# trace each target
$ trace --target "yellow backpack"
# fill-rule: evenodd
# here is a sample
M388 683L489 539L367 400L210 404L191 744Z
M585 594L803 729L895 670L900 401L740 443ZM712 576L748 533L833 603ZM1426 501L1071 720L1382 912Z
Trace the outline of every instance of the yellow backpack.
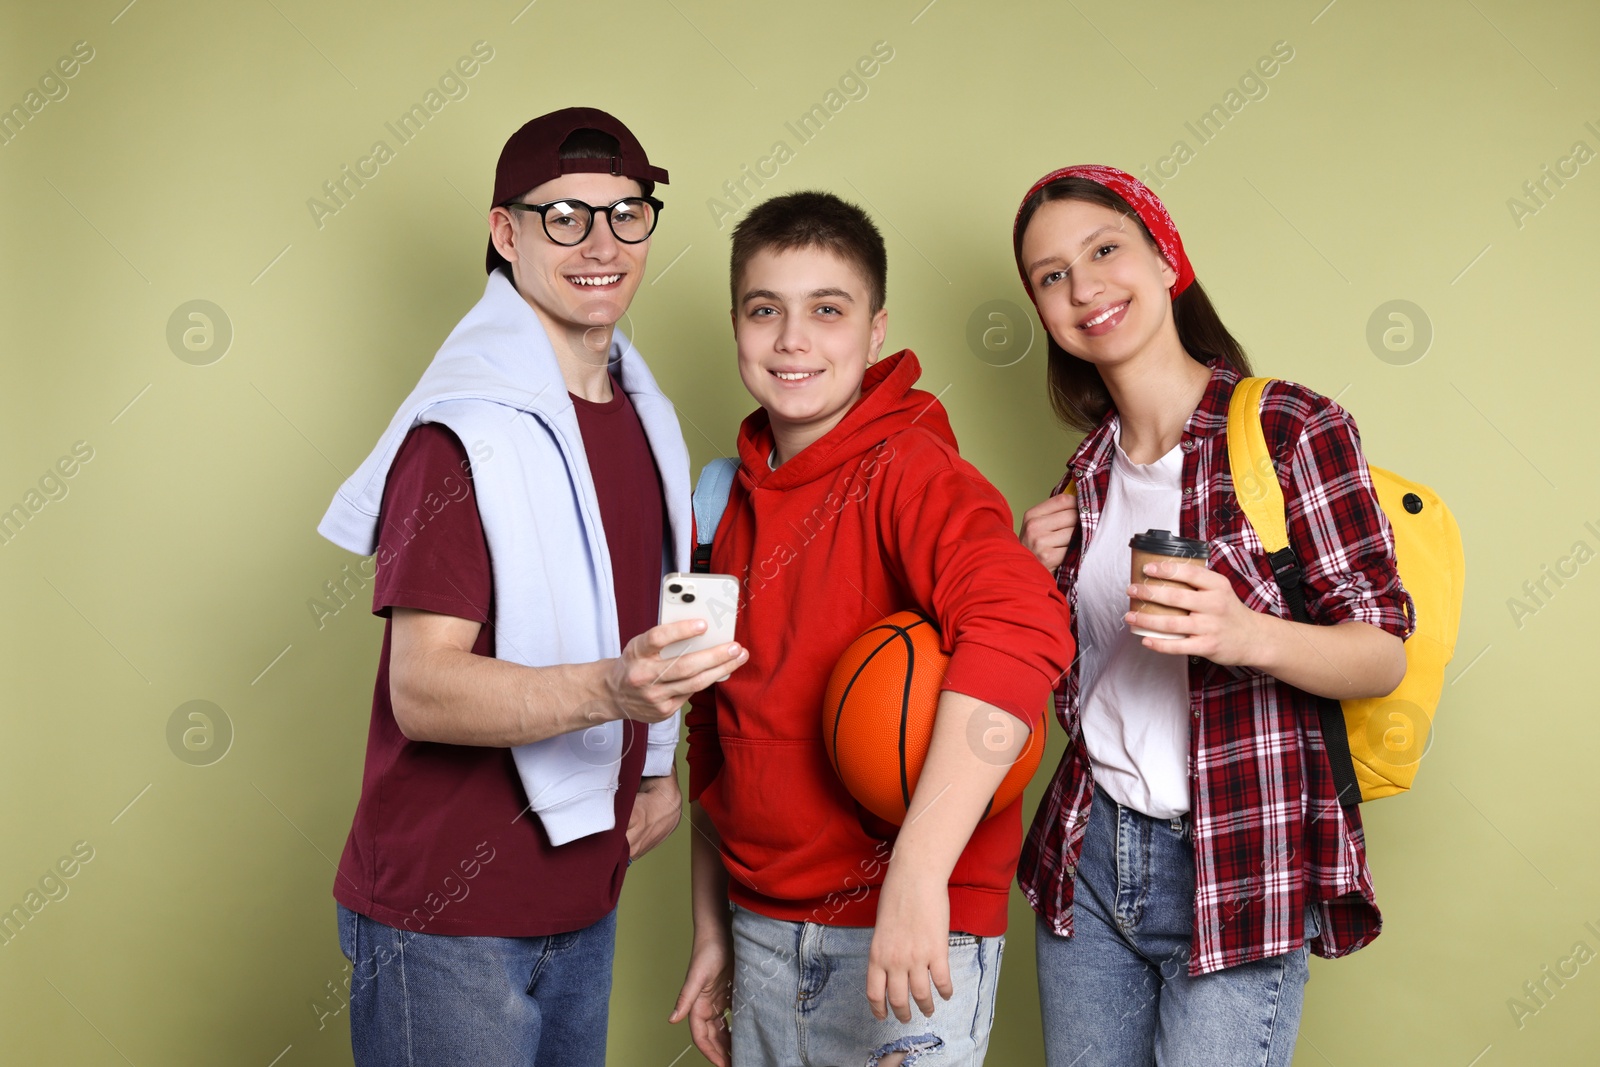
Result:
M1464 555L1459 529L1451 512L1433 490L1379 467L1369 467L1380 505L1393 529L1399 578L1416 605L1416 630L1405 644L1407 670L1395 691L1381 698L1319 702L1322 730L1342 805L1396 795L1411 788L1442 691L1445 667L1454 654L1463 599ZM1300 587L1301 570L1288 543L1283 494L1260 421L1260 399L1268 378L1243 378L1235 388L1229 408L1227 439L1235 496L1266 551L1291 612L1298 621L1310 622Z

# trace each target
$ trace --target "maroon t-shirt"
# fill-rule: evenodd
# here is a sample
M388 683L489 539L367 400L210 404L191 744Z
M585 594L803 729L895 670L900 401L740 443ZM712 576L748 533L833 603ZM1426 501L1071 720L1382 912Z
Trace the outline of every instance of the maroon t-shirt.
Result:
M508 749L410 741L394 721L389 688L391 622L386 621L373 701L361 795L334 887L334 897L348 908L392 926L436 934L483 936L540 936L579 929L601 919L616 905L628 859L626 832L646 754L647 726L627 721L613 829L553 847L538 818L526 810L528 800ZM466 450L448 427L428 423L410 431L393 464L384 490L373 611L387 620L392 607L414 608L487 623L495 617L490 556L478 513ZM664 502L653 457L631 402L614 382L614 400L601 405L573 397L611 555L622 643L656 624L665 535ZM494 655L493 626L484 625L472 649L477 655Z

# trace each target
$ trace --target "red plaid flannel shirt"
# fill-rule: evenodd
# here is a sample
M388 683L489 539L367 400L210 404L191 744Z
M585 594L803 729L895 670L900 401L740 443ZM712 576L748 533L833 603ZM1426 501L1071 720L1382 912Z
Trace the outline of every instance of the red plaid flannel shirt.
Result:
M1303 942L1306 904L1319 908L1322 932L1309 946L1318 956L1339 957L1368 944L1381 930L1359 813L1339 806L1318 725L1315 698L1258 670L1223 667L1193 656L1189 668L1191 721L1189 769L1196 884L1195 921L1188 967L1192 976L1291 951ZM1291 543L1303 568L1307 609L1319 625L1362 620L1405 639L1414 629L1414 608L1397 575L1392 532L1377 502L1354 421L1332 401L1293 383L1275 382L1263 394L1262 421L1284 490ZM1210 541L1209 568L1227 576L1240 600L1254 611L1290 618L1259 541L1238 506L1232 487L1226 441L1227 407L1239 375L1213 363L1211 382L1184 430L1180 534ZM1068 733L1069 747L1034 818L1022 855L1017 879L1030 903L1055 933L1071 936L1074 879L1093 792L1092 772L1080 732L1079 673L1076 661L1055 693L1057 715ZM1083 549L1096 532L1111 473L1116 418L1113 413L1084 440L1067 467L1077 485L1081 535L1073 539L1057 578L1077 622L1076 574Z

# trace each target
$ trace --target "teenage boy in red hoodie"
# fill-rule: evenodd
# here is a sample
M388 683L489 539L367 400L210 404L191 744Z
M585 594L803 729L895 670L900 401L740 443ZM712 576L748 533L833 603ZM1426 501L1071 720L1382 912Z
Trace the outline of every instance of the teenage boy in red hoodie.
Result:
M738 575L744 588L736 638L751 657L737 674L696 697L688 718L695 939L691 963L672 1019L690 1018L693 1040L713 1063L893 1064L937 1047L941 1064L980 1065L988 1044L1010 888L1022 843L1021 798L985 821L982 814L1072 656L1066 606L1049 575L1018 542L1004 497L959 455L946 413L935 397L913 387L921 368L909 349L884 358L886 256L881 236L865 213L829 194L806 191L758 205L735 229L732 247L732 315L741 379L762 407L744 420L737 442L741 466L712 546L711 571ZM879 822L853 802L828 763L822 735L823 691L839 654L869 625L902 608L920 610L937 624L951 657L926 761L902 829Z

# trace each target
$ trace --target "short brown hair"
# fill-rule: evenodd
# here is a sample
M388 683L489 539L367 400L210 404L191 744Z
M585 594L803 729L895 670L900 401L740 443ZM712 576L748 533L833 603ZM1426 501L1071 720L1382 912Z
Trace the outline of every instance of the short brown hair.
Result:
M779 252L802 248L814 248L828 251L855 267L868 284L870 308L874 314L886 304L887 255L882 235L864 210L828 192L801 191L772 198L753 208L733 230L730 267L730 290L735 307L739 301L738 287L745 267L758 252L769 250Z
M621 151L617 137L604 131L588 128L572 131L558 148L558 159L616 159ZM637 179L644 195L650 195L653 191L655 183L646 179Z

